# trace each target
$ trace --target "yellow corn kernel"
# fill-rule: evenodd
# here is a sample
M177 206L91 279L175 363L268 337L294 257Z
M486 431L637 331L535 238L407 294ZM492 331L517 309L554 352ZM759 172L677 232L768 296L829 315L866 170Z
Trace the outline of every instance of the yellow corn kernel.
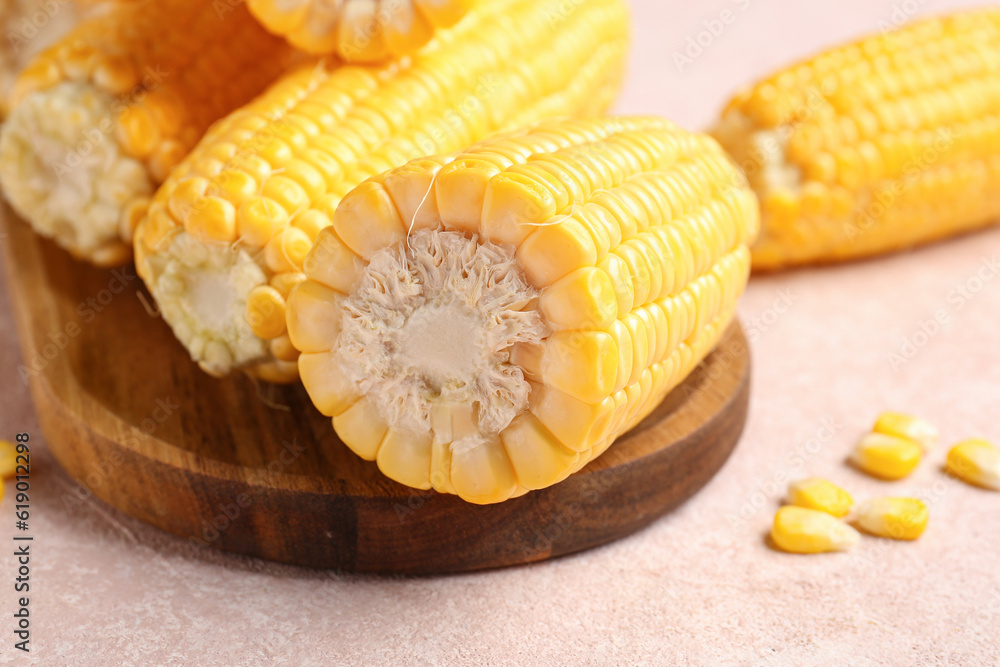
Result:
M0 136L0 181L10 203L35 229L84 259L100 265L126 262L132 251L132 227L127 220L135 200L149 201L156 188L213 123L256 96L292 62L294 49L262 28L241 3L226 8L222 20L214 5L183 0L159 0L149 3L123 1L110 3L78 24L60 40L37 56L18 78L11 97L11 112ZM197 195L211 198L204 206L193 207L185 219L192 232L207 240L230 243L235 235L235 206L252 193L238 180ZM75 3L60 3L52 23L73 15ZM205 155L199 163L206 172L223 164L218 157ZM35 16L45 16L40 1Z
M898 540L915 540L922 535L928 522L929 510L925 502L914 498L880 498L865 502L859 507L854 521L862 530L875 536L886 537Z
M947 456L946 468L948 472L968 483L993 490L1000 490L1000 448L983 439L970 439L961 442L952 447Z
M715 142L659 118L552 119L480 142L463 153L432 160L420 158L352 189L329 214L332 224L322 230L304 263L306 278L289 292L286 321L291 342L303 352L299 362L304 387L323 412L335 414L334 427L343 442L394 479L419 489L433 488L475 503L494 503L558 483L604 452L617 437L640 422L708 354L728 325L747 279L750 241L756 232L757 210L752 196ZM390 192L410 192L412 183L428 184L441 220L408 232ZM360 397L367 417L373 411L391 436L378 444L345 404ZM539 188L561 207L539 220ZM500 198L506 211L526 211L492 226ZM615 294L618 281L636 285L626 302ZM601 259L613 255L621 260L613 280ZM567 246L589 250L553 257ZM491 241L494 232L520 243ZM447 168L446 179L427 178Z
M293 346L288 335L283 335L276 338L270 338L268 348L272 355L280 362L292 363L296 362L300 355L300 351Z
M916 21L885 35L873 35L831 50L763 79L735 97L726 107L713 133L739 164L748 166L747 175L762 204L762 235L753 250L753 268L763 270L852 259L893 251L993 224L1000 219L1000 199L992 195L1000 188L1000 169L983 167L996 159L1000 148L984 119L995 119L1000 112L1000 97L995 92L996 63L1000 56L1000 9L991 6ZM852 64L832 67L823 63L848 61Z
M139 259L135 265L167 321L198 363L205 366L206 340L228 348L208 366L218 375L237 368L253 374L264 368L271 379L282 366L270 357L267 337L228 334L246 313L247 290L273 283L278 274L303 272L306 251L313 246L355 245L315 264L313 276L346 295L371 250L449 221L458 213L477 225L485 205L483 189L491 172L466 168L474 163L518 171L506 156L507 146L466 154L460 170L438 156L459 151L497 132L509 132L548 117L598 117L609 106L621 80L629 41L628 10L623 0L477 0L463 20L435 32L433 43L406 58L375 64L346 66L336 58L307 62L278 79L269 90L216 125L211 134L180 162L153 198L133 237ZM299 0L272 2L282 33L323 29ZM394 20L363 49L387 53L405 47L404 24ZM351 31L363 9L378 4L372 0L331 3L308 3L351 14L337 29ZM580 318L566 311L579 296L570 285L548 303L562 312L561 327L575 326ZM581 268L544 256L534 258L539 276ZM561 191L553 199L567 203L570 192L559 177L548 176L535 187ZM446 4L468 0L430 0L417 2L417 12L436 11L444 20ZM702 174L716 173L709 163L679 186L681 192L696 194ZM633 153L643 150L642 138L624 133L620 143ZM641 192L630 193L629 214L650 205ZM597 318L610 318L607 299L600 296L593 305ZM351 190L369 197L354 196L334 220L333 213ZM589 170L594 171L602 163L578 148ZM212 25L228 32L234 12ZM543 153L553 143L539 137L534 146ZM532 242L544 252L554 247L540 237ZM228 297L208 302L222 284ZM445 169L458 173L458 179L436 177ZM389 13L406 1L380 4ZM526 236L539 227L525 224L518 231ZM592 231L576 227L581 244ZM592 275L589 282L608 288L607 281ZM186 2L213 13L212 4ZM226 82L228 66L215 73ZM184 276L171 286L166 276ZM407 171L390 171L409 162ZM195 62L210 58L198 52ZM335 234L324 234L336 222Z
M937 443L939 435L937 429L931 424L924 420L906 414L891 412L887 412L880 415L873 428L873 432L909 439L920 445L926 453Z
M848 515L853 505L853 499L849 493L829 480L815 477L796 481L789 485L788 502L792 505L818 510L839 518Z
M825 512L796 506L783 506L775 515L771 535L774 544L783 551L801 554L811 554L838 551L846 551L854 547L860 539L858 532L850 526Z
M287 227L289 219L288 212L272 200L261 197L251 197L243 202L239 209L237 217L237 231L240 241L251 246L262 247L266 246L276 232Z
M374 404L363 396L339 414L333 417L333 422L336 432L355 453L366 460L375 461L378 451L389 429L388 424L383 420Z
M852 452L850 459L853 464L863 471L873 476L888 480L898 480L910 475L921 461L923 452L920 446L912 440L879 433L870 433L863 437Z
M255 334L263 338L272 339L282 335L285 331L286 326L285 317L285 302L279 291L272 287L262 285L251 290L247 299L247 320Z

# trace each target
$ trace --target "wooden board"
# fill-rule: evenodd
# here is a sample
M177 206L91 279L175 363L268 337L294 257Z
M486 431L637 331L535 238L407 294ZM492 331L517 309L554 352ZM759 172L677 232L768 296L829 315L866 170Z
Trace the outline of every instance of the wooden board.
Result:
M734 324L715 353L644 422L612 446L607 453L561 484L498 505L474 506L452 496L412 490L382 477L375 465L357 458L337 439L328 420L313 409L302 387L258 384L244 376L216 380L200 372L163 322L148 312L141 299L152 303L131 266L111 273L78 263L3 209L6 265L34 402L50 449L67 471L100 498L124 512L174 534L225 550L300 565L356 571L421 574L467 571L536 561L601 545L638 530L696 493L725 462L740 436L746 416L749 391L749 357L743 333Z

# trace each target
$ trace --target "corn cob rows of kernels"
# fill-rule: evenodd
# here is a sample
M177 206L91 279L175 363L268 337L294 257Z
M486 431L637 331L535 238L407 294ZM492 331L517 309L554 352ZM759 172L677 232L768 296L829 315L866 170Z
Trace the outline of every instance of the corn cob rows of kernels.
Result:
M713 133L747 173L762 205L762 235L754 250L754 266L761 269L856 258L903 248L993 223L1000 212L1000 96L1000 10L987 8L922 21L836 49L772 75L737 95L727 107Z
M491 503L556 483L602 453L617 436L641 421L712 349L730 320L749 273L748 245L757 232L756 200L726 156L713 140L653 118L546 121L526 130L489 139L453 157L421 159L366 181L343 199L305 262L307 280L292 289L286 320L305 386L345 443L392 478L410 486L456 494L472 502Z
M596 114L608 107L620 83L628 39L627 12L621 0L584 0L552 17L561 0L483 0L471 14L410 59L381 66L340 66L324 61L286 76L257 100L219 123L162 186L135 239L137 267L175 333L205 370L219 376L239 367L270 380L294 380L296 353L284 331L284 301L289 289L302 278L302 263L319 231L327 226L340 199L363 180L419 156L460 149L492 133L555 114ZM201 298L201 284L223 284L224 302Z

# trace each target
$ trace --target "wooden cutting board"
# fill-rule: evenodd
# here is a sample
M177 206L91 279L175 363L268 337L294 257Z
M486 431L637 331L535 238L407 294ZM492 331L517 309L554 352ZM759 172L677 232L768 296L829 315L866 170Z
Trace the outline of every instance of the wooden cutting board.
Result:
M122 511L176 535L228 551L300 565L354 571L419 574L468 571L537 561L594 547L632 533L679 505L702 487L724 463L737 442L745 422L749 392L749 353L741 330L733 324L715 353L645 421L620 439L604 455L559 485L496 505L475 506L450 496L409 489L380 475L375 464L358 459L336 437L328 420L314 410L301 386L267 386L242 375L220 380L205 375L192 362L161 319L146 309L152 302L131 266L110 272L76 262L53 244L36 236L6 208L2 208L5 262L31 391L48 446L65 469L98 497Z

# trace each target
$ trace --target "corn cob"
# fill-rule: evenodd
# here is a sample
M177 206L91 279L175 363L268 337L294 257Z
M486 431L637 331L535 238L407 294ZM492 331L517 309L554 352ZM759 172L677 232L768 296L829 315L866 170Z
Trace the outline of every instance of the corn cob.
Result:
M762 203L762 235L753 251L753 268L767 270L793 265L853 259L908 247L990 224L1000 217L1000 75L1000 9L984 9L931 19L830 51L778 73L739 93L727 106L713 134L745 170Z
M283 79L253 103L219 123L159 191L135 237L137 269L157 301L163 316L203 369L221 376L237 366L270 381L289 381L297 378L296 355L285 332L285 296L302 275L302 261L343 195L365 179L421 156L459 150L493 133L557 114L595 114L607 108L619 87L628 40L627 11L621 0L582 0L567 8L561 0L483 0L464 20L441 34L415 57L382 66L304 67Z
M473 503L491 503L554 484L601 454L615 438L638 423L705 357L729 323L749 273L749 244L757 230L757 201L725 154L709 136L689 133L655 117L551 121L482 142L456 156L423 158L364 182L343 199L304 263L307 279L291 290L286 321L305 387L319 410L332 418L337 435L362 458L376 461L384 475L412 487L456 494Z
M452 26L465 15L474 4L474 0L340 0L246 0L250 11L273 33L284 36L296 47L313 54L335 54L349 62L372 62L411 54L428 42L436 30Z
M11 113L0 139L0 179L14 208L42 234L50 236L73 253L103 266L126 262L132 251L128 239L156 186L198 140L211 123L258 93L286 67L293 51L285 42L266 33L241 5L218 11L213 4L182 0L158 0L154 2L121 2L82 24L31 62L15 83Z

